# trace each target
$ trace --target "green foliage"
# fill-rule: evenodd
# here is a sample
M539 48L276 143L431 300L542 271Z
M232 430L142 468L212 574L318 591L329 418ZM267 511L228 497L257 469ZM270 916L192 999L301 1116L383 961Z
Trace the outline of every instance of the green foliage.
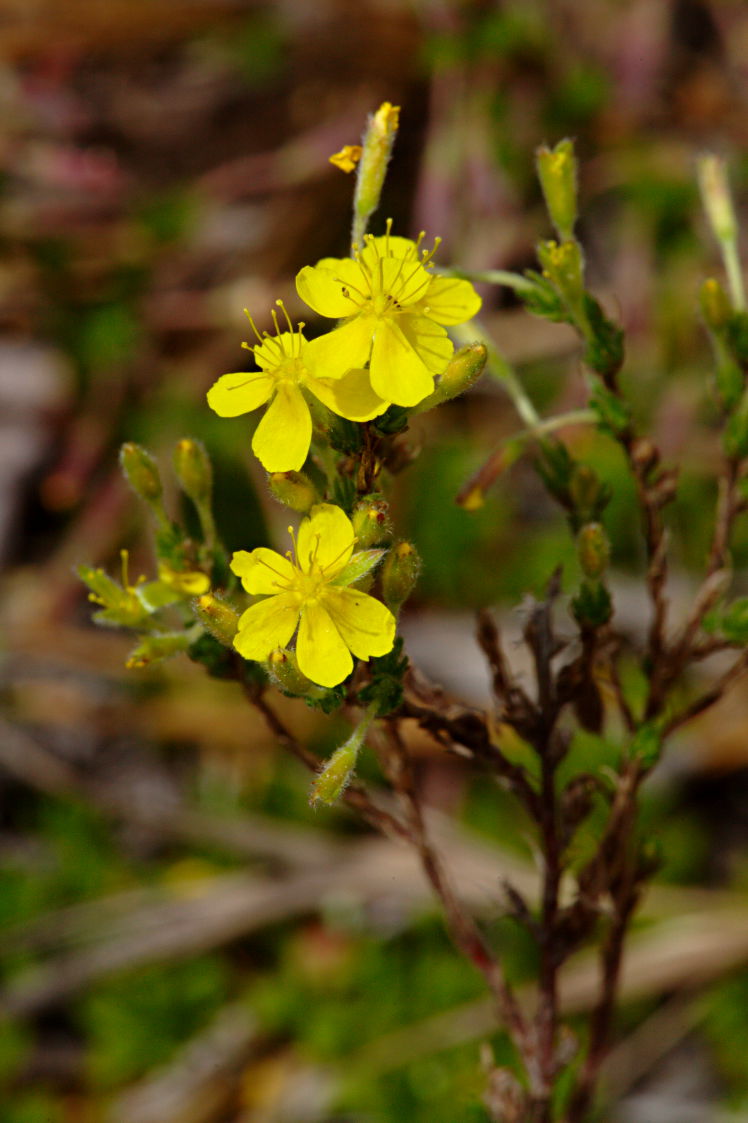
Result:
M89 1041L89 1066L92 1081L100 1088L109 1089L139 1076L167 1060L176 1047L202 1029L228 998L229 981L225 965L218 956L205 956L187 963L164 965L110 979L97 985L78 1003L77 1018Z

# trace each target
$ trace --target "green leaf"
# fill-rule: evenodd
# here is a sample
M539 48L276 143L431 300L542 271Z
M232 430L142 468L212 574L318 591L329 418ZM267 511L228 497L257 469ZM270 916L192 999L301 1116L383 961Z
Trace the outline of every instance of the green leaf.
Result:
M354 583L371 572L388 551L383 549L372 549L355 553L342 571L330 584L345 587Z

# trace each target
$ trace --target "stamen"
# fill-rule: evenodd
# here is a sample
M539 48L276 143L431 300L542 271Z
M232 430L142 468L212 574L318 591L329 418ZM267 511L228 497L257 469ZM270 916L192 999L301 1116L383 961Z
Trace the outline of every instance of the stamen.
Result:
M248 319L253 332L260 346L263 342L263 337L259 332L252 317L249 312L247 308L244 308L244 312Z
M293 551L291 558L292 562L296 568L299 568L298 561L298 554L296 536L293 527L289 526L287 529L292 541Z
M369 297L355 286L339 277L333 277L334 281L340 284L343 295L353 303L358 305L358 302L350 295L352 290L359 297L362 304L365 304Z
M120 553L121 561L122 583L123 587L125 590L129 589L129 551L126 549L121 549Z
M345 545L336 557L329 562L324 567L320 566L321 573L324 575L338 564L341 557L345 554L348 549L353 549L358 541L358 537L354 536L351 542Z
M287 354L282 336L283 334L280 328L276 311L273 308L271 315L275 329L276 335L276 341L281 354L284 359L287 357Z
M266 559L261 557L257 559L257 561L271 571L275 575L280 578L280 582L275 582L274 584L281 589L289 586L287 577L272 566Z
M284 303L281 299L276 299L276 305L281 309L286 321L288 326L289 332L294 333L294 329L288 313Z

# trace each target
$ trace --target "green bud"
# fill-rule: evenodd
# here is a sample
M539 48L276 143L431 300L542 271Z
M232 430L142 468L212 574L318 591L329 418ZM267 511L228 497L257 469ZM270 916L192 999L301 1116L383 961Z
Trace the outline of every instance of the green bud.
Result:
M227 647L232 647L234 638L238 630L239 614L230 604L211 593L206 593L193 601L193 610L197 619L215 639Z
M370 216L378 207L389 161L399 125L399 108L385 101L375 113L369 116L361 147L361 155L358 167L354 203L353 244L361 244Z
M274 497L285 506L301 514L306 514L314 504L319 502L319 496L312 482L305 473L297 471L271 473L268 478L269 489Z
M161 513L162 509L161 503L163 491L159 470L155 460L144 448L132 442L128 442L122 445L120 452L120 463L122 470L130 485L139 497L150 506Z
M312 682L299 669L295 653L285 648L277 648L269 657L267 665L269 673L277 686L285 693L290 696L312 699L322 698L326 693L325 689Z
M319 803L323 803L329 806L335 804L344 792L353 775L360 746L352 738L337 749L314 781L310 789L309 802L312 806Z
M341 797L353 775L358 755L374 717L375 707L369 707L358 726L354 730L348 740L333 753L316 778L311 787L309 801L312 806L318 803L332 805Z
M486 346L482 343L478 342L461 347L455 354L439 380L435 390L410 411L414 413L422 413L458 396L470 388L481 376L485 368L488 355Z
M583 464L579 464L574 467L569 484L569 492L572 503L580 518L586 521L595 511L600 500L601 492L601 485L598 476L590 466Z
M577 551L581 567L585 577L592 580L599 579L605 571L609 562L610 554L610 546L608 538L601 523L588 523L581 528L577 537Z
M417 580L421 564L419 556L414 546L406 541L401 541L390 550L382 566L382 588L384 601L393 612L397 612L412 592Z
M586 313L584 283L584 262L581 248L576 241L567 240L560 243L550 240L538 245L538 257L543 269L543 275L550 280L562 298L573 322L579 330L588 333L589 327Z
M374 493L365 497L354 505L351 519L358 548L365 550L376 547L387 545L391 539L391 525L389 517L389 506L383 496L378 493Z
M125 666L127 670L141 669L169 657L187 650L190 645L191 638L188 632L179 632L156 635L145 637L142 641L131 653L126 662Z
M561 240L571 240L577 215L577 164L571 139L563 139L551 150L542 145L536 152L537 170L550 218Z
M699 158L697 169L698 181L706 214L715 236L719 242L735 241L737 233L737 224L728 182L725 161L711 153Z
M177 443L174 453L174 468L181 487L189 498L198 506L208 504L211 498L212 488L212 466L207 451L201 442L194 439L184 438Z
M726 292L716 279L710 278L703 282L699 295L701 310L707 325L712 331L719 332L726 327L732 314L732 308Z

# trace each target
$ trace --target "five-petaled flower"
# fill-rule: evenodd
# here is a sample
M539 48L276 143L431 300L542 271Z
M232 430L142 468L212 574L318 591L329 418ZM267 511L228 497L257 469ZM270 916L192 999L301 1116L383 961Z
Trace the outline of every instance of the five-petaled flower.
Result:
M352 523L341 509L331 504L317 504L299 526L294 557L290 552L285 556L264 547L234 553L230 566L249 594L265 596L242 614L234 645L243 658L265 662L274 650L287 646L298 627L296 654L299 669L314 683L331 688L344 680L353 668L352 655L363 660L388 653L394 644L395 618L383 604L371 596L349 586L375 565L384 551L364 551L353 554L355 541Z
M252 351L259 370L255 372L238 372L222 375L208 392L208 404L221 417L234 417L270 403L254 434L251 448L268 472L284 472L300 469L308 455L312 433L312 420L305 395L308 391L335 413L352 421L366 421L382 413L389 403L373 392L367 371L360 369L333 370L333 377L319 359L316 341L307 342L302 333L303 323L294 331L286 313L289 331L281 331L273 311L276 335L259 334L250 316L250 322L258 342L253 346L245 342L242 346Z
M434 376L443 373L454 349L444 325L455 325L471 318L479 309L482 301L469 281L433 274L430 263L439 241L430 252L420 249L423 234L417 242L390 235L390 222L383 237L364 236L364 247L347 259L326 258L299 271L295 282L301 299L320 315L346 321L315 342L317 360L330 375L343 374L351 368L360 369L368 363L372 389L380 397L401 406L414 406L434 390Z

